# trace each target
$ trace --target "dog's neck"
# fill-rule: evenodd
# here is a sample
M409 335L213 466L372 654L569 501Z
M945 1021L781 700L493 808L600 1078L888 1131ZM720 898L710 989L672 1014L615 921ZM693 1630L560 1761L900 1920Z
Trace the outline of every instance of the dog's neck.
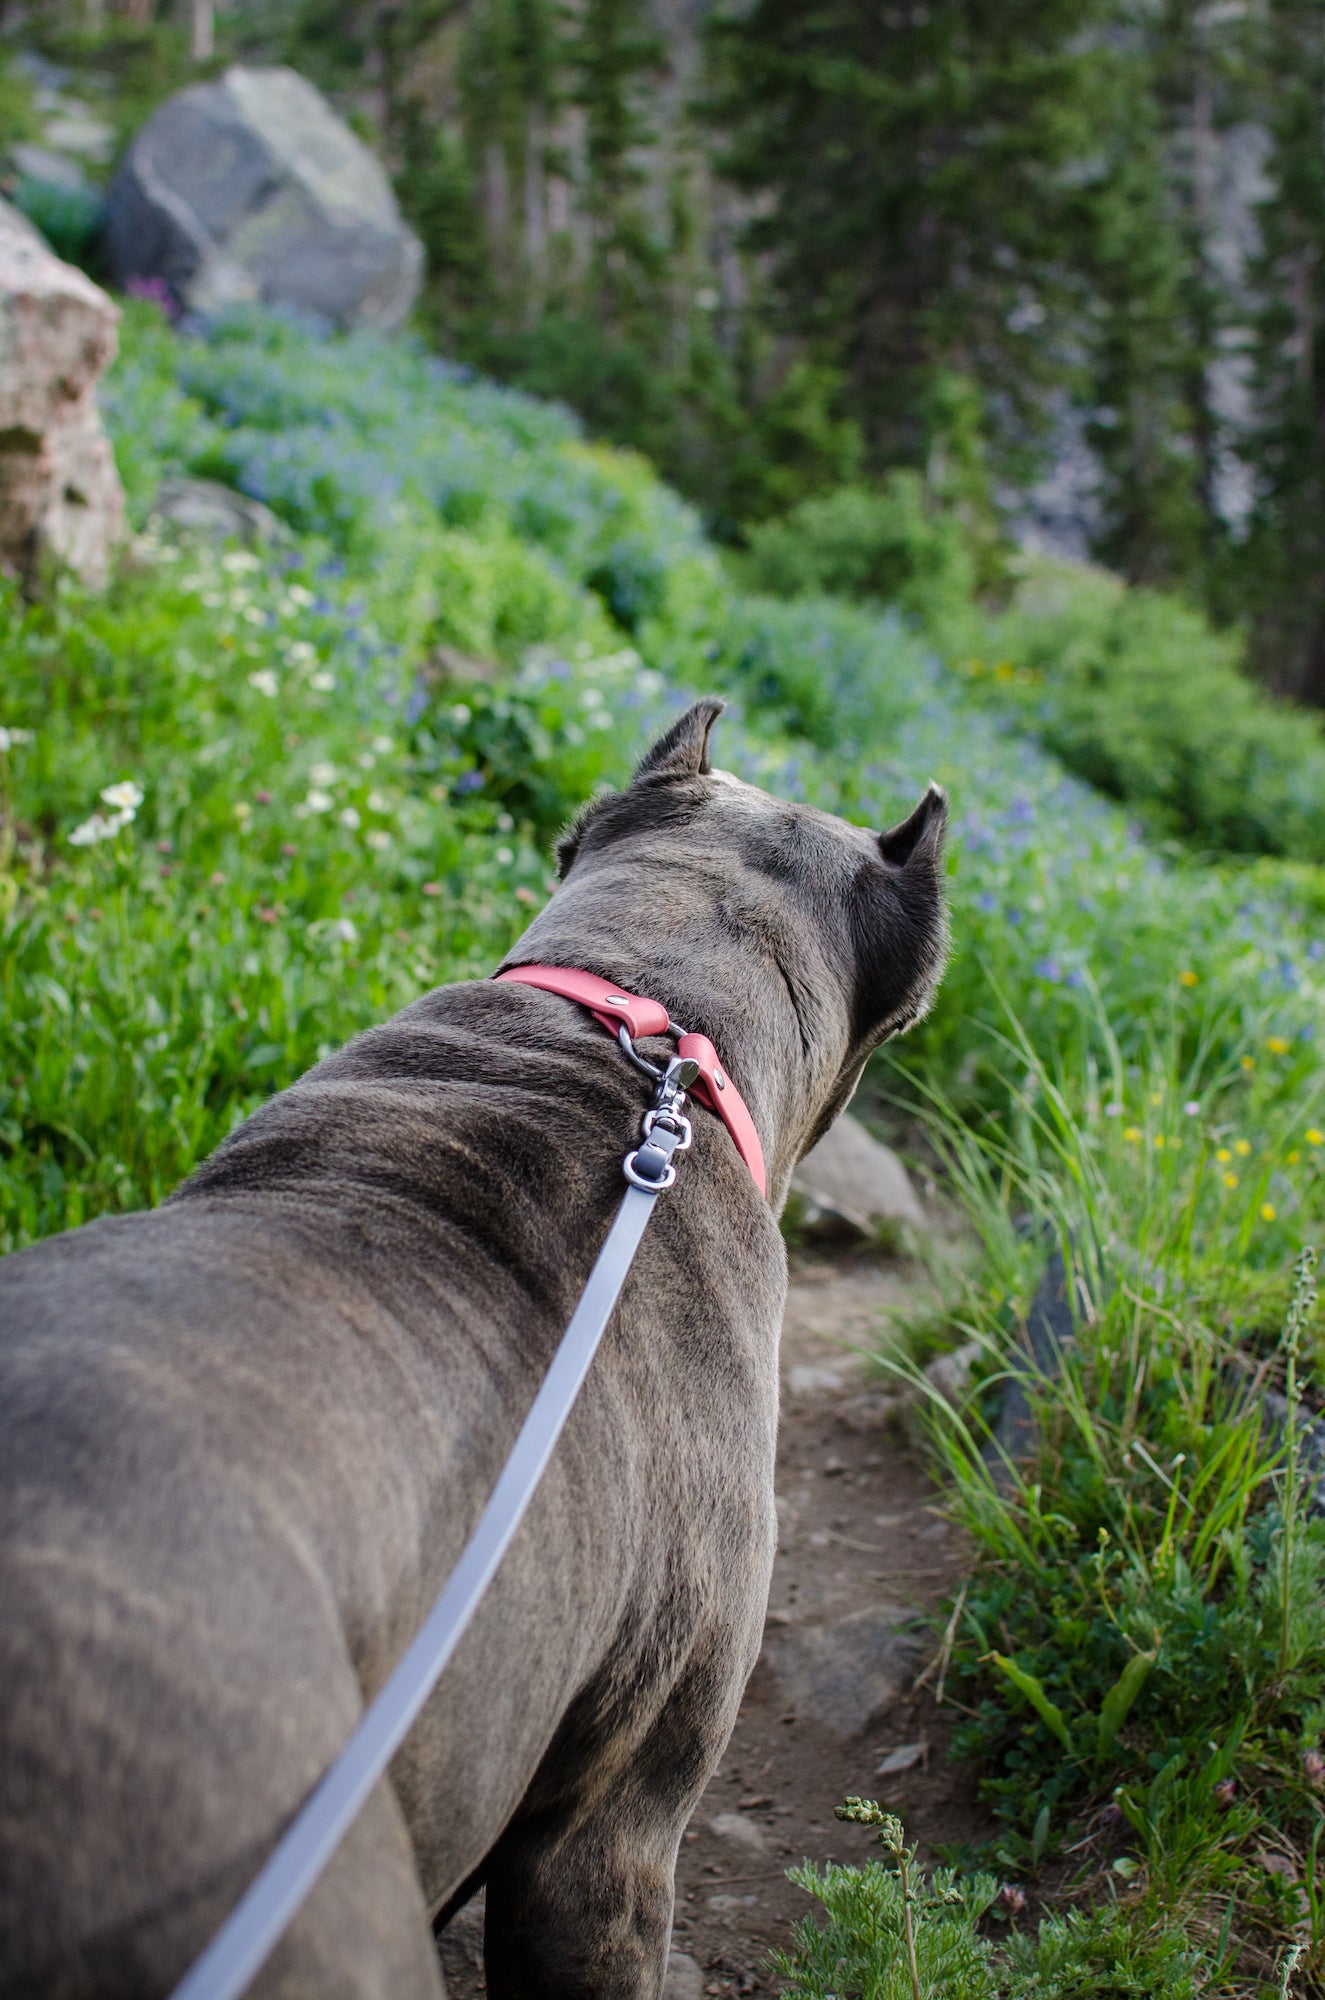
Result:
M776 1211L782 1206L792 1170L829 1099L838 1073L831 1056L835 1040L845 1049L845 1026L825 1044L823 1033L809 1033L797 1000L797 970L771 954L743 950L737 955L704 925L689 924L680 932L663 920L644 925L604 897L593 878L564 886L507 955L502 964L541 963L590 971L613 981L626 990L662 1002L676 1024L709 1037L730 1070L760 1133L768 1175L768 1198Z

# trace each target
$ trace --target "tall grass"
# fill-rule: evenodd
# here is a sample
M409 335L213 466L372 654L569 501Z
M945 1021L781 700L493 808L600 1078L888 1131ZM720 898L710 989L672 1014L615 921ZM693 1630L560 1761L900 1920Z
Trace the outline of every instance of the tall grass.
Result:
M1295 1992L1325 1991L1325 1901L1315 1883L1325 1803L1325 1532L1302 1432L1316 1406L1321 1359L1313 1276L1322 1193L1317 1102L1266 1093L1250 1051L1231 1055L1222 1023L1154 1036L1145 1061L1124 1062L1109 1021L1097 1007L1084 1057L1045 1060L1011 1016L1002 1040L1009 1115L978 1133L930 1095L929 1130L984 1240L985 1276L965 1301L963 1328L982 1356L962 1408L931 1397L929 1429L975 1560L957 1615L945 1689L964 1716L955 1750L979 1761L982 1788L1006 1828L994 1849L1000 1865L1037 1872L1051 1862L1076 1893L1118 1896L1142 1928L1158 1924L1200 1949L1212 1991L1253 1995L1296 1948ZM1060 1253L1073 1331L1056 1356L1033 1357L1022 1334L1033 1288L1052 1248ZM1015 1382L1034 1413L1034 1444L1019 1458L997 1436L997 1408Z

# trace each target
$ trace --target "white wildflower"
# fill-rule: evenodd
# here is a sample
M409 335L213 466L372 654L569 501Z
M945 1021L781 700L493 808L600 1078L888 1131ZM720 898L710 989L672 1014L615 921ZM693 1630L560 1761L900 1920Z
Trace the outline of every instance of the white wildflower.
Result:
M471 708L465 703L456 703L449 710L449 718L456 727L463 727L471 720L472 712Z
M376 759L372 751L366 750L359 753L355 760L361 770L369 771L375 768Z
M513 862L515 857L512 849L506 846L502 846L495 851L495 858L500 866L510 866Z
M379 735L373 739L371 748L377 753L384 756L389 754L395 749L394 740L388 735Z
M253 604L249 604L244 607L242 615L246 622L259 626L266 624L267 616L266 612L258 606Z
M309 642L301 640L293 643L286 649L285 656L286 663L292 666L306 665L317 660L316 648Z
M365 836L367 844L377 852L385 852L391 844L391 834L384 829L376 828L368 831Z
M311 814L321 814L331 811L334 806L334 800L330 793L314 786L309 791L301 806L294 808L301 817Z
M91 846L114 836L125 822L120 815L104 816L95 812L90 818L72 830L69 836L70 844L78 847Z
M351 805L341 811L338 817L341 825L351 831L357 830L361 823L360 815L357 809Z
M256 571L261 568L260 558L248 551L231 551L222 556L222 567L231 574L239 574Z
M235 818L241 822L247 821L252 815L252 807L249 802L241 799L235 802L232 809Z
M275 698L279 691L279 684L275 672L267 667L249 674L249 685L261 694L269 698Z
M287 597L295 605L300 608L306 609L312 606L315 600L314 593L305 586L298 584L291 584L287 591Z
M319 787L325 787L335 783L337 776L337 769L333 762L321 760L311 765L309 774L311 783Z
M392 810L390 801L379 790L371 790L367 796L366 802L368 809L376 813L388 813Z
M342 917L329 921L325 932L331 939L348 944L356 943L357 932L353 921L348 918Z
M317 692L331 692L335 686L335 680L334 675L324 670L310 675L310 686Z
M144 799L144 791L132 780L123 780L102 789L100 796L102 801L113 808L115 812L126 816L126 822L132 820Z

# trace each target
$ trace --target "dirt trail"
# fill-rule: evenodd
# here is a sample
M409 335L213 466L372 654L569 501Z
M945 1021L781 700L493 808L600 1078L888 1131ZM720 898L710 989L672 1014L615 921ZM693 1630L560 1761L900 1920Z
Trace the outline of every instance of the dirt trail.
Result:
M780 1536L763 1654L749 1685L731 1743L684 1836L678 1870L673 1959L665 2000L773 1993L766 1956L814 1906L784 1873L800 1859L860 1861L871 1851L867 1831L835 1822L832 1808L850 1792L882 1797L925 1847L985 1830L968 1782L943 1761L952 1711L935 1709L931 1687L907 1691L937 1650L928 1618L960 1576L961 1550L938 1509L932 1479L903 1438L896 1401L843 1344L877 1344L885 1314L915 1294L921 1279L912 1266L864 1255L795 1258L782 1346L784 1400L777 1479ZM481 2000L481 1910L473 1904L455 1920L441 1944L451 2000ZM900 1748L913 1751L909 1769L879 1776L881 1759Z

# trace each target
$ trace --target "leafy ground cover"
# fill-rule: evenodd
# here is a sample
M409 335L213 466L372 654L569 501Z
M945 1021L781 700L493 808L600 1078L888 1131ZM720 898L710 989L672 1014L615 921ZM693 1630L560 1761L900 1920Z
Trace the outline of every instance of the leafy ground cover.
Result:
M620 781L648 734L692 691L727 690L722 761L775 789L880 825L937 775L953 794L953 964L934 1014L872 1080L922 1118L985 1235L986 1267L953 1311L988 1356L967 1410L934 1423L977 1560L951 1629L948 1688L970 1712L967 1745L1006 1821L999 1871L1049 1869L1100 1917L1047 1934L1043 1992L1258 1991L1299 1943L1298 1992L1321 1973L1325 1937L1312 1887L1322 1813L1325 1641L1316 1606L1325 1553L1293 1449L1260 1432L1255 1399L1268 1384L1312 1386L1320 1356L1302 1311L1284 1337L1293 1259L1321 1233L1323 873L1274 857L1212 864L1152 843L898 615L836 598L735 590L692 515L636 457L586 445L567 414L374 338L326 340L285 322L238 317L180 339L145 305L131 308L107 406L141 536L108 594L94 599L64 581L35 607L4 599L0 765L0 1247L161 1196L248 1110L333 1045L438 981L484 973L546 895L556 828L597 784ZM979 1450L1049 1238L1062 1243L1079 1279L1079 1338L1059 1377L1035 1384L1043 1460L1000 1485ZM286 534L261 551L189 543L152 518L157 485L171 469L225 478L274 508ZM833 1923L868 1925L861 1884L834 1879ZM1015 612L1047 657L1058 608ZM1011 1991L1015 1953L973 1990ZM811 1966L798 1992L830 1991Z

